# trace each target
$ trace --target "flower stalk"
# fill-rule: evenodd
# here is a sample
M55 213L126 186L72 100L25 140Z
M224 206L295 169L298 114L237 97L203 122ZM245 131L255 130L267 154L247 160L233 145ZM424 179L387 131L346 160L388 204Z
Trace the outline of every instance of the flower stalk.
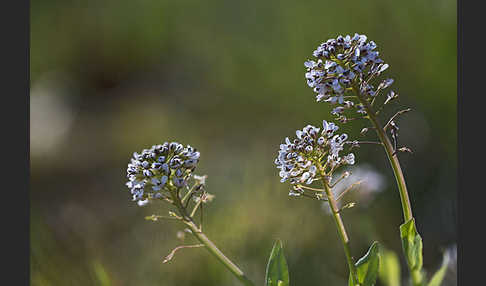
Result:
M393 146L380 123L374 112L372 107L368 101L362 96L357 87L353 87L353 89L358 98L363 105L369 119L373 126L380 141L381 141L392 168L397 184L400 196L403 214L404 222L409 221L413 216L405 179L398 159L394 151Z
M404 224L413 218L413 214L405 180L397 154L390 140L386 134L386 127L389 125L382 127L369 101L360 93L358 88L354 85L353 90L357 96L367 114L367 116L372 124L380 141L381 142L394 174L399 192L402 209ZM409 269L413 286L421 286L423 283L423 276L421 270ZM388 122L393 122L391 118Z
M335 106L331 112L340 122L345 123L357 119L368 119L373 126L362 129L361 134L366 133L370 129L374 129L384 149L394 173L400 197L404 222L401 226L405 230L401 235L405 256L409 265L414 286L423 284L421 244L421 239L416 230L410 201L404 176L396 152L413 152L407 146L399 147L397 142L399 129L395 121L397 117L411 110L410 108L399 111L388 120L384 126L379 122L378 115L388 103L397 99L399 95L392 90L387 92L381 107L375 107L376 100L381 95L394 83L394 79L390 78L379 80L379 76L390 67L380 56L375 42L369 41L365 35L357 34L353 35L339 36L335 39L329 39L318 46L313 55L317 60L309 60L304 63L307 71L305 75L307 85L314 90L316 102L326 102ZM360 141L349 142L354 146L359 147ZM392 134L390 139L387 134L388 130ZM412 229L415 231L406 232L407 229ZM357 112L360 117L355 117Z
M155 221L161 218L177 219L186 225L201 244L188 246L181 246L173 250L165 259L164 263L170 260L178 249L185 248L204 247L226 267L243 284L249 286L254 285L237 266L220 251L216 246L202 231L202 224L198 227L192 218L199 209L202 213L203 204L210 201L213 196L204 191L206 176L198 176L193 173L199 160L200 154L197 150L189 145L185 146L176 142L164 142L163 144L155 145L148 149L144 149L140 154L135 152L127 168L127 176L129 181L125 184L129 188L133 201L137 202L138 206L144 206L154 201L164 201L175 207L178 213L169 211L169 217L152 215L146 218ZM188 210L192 201L194 206L190 212ZM189 187L190 181L195 181L193 185ZM184 189L186 192L183 196Z
M334 134L340 128L335 124L324 120L322 124L322 129L311 125L308 125L295 133L297 137L292 140L287 137L280 147L275 163L280 171L281 182L289 181L292 186L289 196L296 197L306 197L321 201L328 201L334 221L343 247L350 273L350 280L353 285L359 285L357 269L352 257L349 244L350 242L347 232L340 214L341 209L338 206L338 201L343 194L336 199L331 189L343 179L350 175L347 171L332 184L331 183L334 172L341 167L354 164L355 160L354 154L345 150L346 155L340 154L348 143L347 138L347 134ZM315 182L321 182L324 188L320 189L311 186Z
M204 245L206 249L228 269L243 285L254 286L253 282L247 278L243 271L234 263L221 252L217 247L201 230L194 222L192 218L188 215L185 209L179 200L174 196L175 205L182 216L182 221L191 231L191 232L198 241Z
M350 250L349 243L349 239L342 219L340 215L336 200L335 201L334 195L327 182L323 179L322 181L329 205L331 209L332 215L336 225L344 250L349 270L354 283L352 284L356 286L358 281L357 277L357 273L355 265ZM324 174L321 168L322 175L324 178Z

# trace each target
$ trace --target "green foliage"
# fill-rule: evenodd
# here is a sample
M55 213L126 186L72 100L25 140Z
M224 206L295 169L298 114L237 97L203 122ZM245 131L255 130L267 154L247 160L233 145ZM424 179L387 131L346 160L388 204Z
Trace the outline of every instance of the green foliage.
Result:
M95 275L98 280L100 286L110 286L111 284L111 282L108 274L102 264L98 261L94 261L93 263L93 267Z
M401 276L400 265L398 257L394 251L383 249L381 252L381 261L380 265L379 278L382 282L384 284L388 286L401 286Z
M271 252L268 262L266 271L265 284L267 286L289 286L289 276L287 263L285 257L283 253L282 244L280 240L277 240L274 245Z
M407 262L411 270L420 270L422 267L423 258L422 257L422 240L416 229L415 223L413 218L408 221L400 226L400 234L402 242L402 246L406 257Z
M373 286L377 280L379 269L380 262L380 258L379 243L375 241L371 246L365 255L356 262L355 267L356 265L358 284L354 284L350 274L348 285L351 286Z
M442 264L441 266L433 276L427 285L428 286L440 286L445 275L450 258L448 253L446 252L444 255Z
M423 261L422 250L423 246L421 237L418 233L415 226L414 217L408 221L400 226L400 234L402 242L402 245L406 260L409 267L414 285L422 285L423 283L422 267Z

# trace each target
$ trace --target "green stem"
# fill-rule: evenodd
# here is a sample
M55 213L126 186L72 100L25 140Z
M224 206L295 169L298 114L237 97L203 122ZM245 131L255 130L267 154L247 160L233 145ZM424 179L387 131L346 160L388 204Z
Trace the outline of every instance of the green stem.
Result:
M384 129L378 120L372 107L365 97L361 95L357 87L353 87L353 89L361 103L362 103L373 126L379 138L382 143L392 168L398 187L402 207L404 223L413 218L412 210L410 201L404 176L397 156L394 152L392 143L386 134ZM422 277L421 273L410 269L413 283L414 286L422 285Z
M183 222L189 227L192 233L196 238L200 242L205 245L206 249L215 257L232 273L245 285L250 286L254 286L253 282L251 282L239 268L221 252L211 240L197 227L192 218L187 215L186 211L179 200L176 198L174 198L175 204L183 218Z
M363 105L372 124L379 138L382 143L394 173L398 188L400 196L403 214L404 222L406 222L413 218L411 206L403 173L397 156L392 153L394 153L393 146L391 142L377 118L370 103L361 95L358 89L355 87L353 88L358 98Z
M185 221L185 223L191 230L194 235L201 243L205 245L209 252L215 256L222 264L226 266L228 270L234 274L244 285L253 286L254 285L237 266L222 253L209 239L205 234L198 229L194 222L190 221Z
M181 203L184 204L184 203L189 197L192 193L195 187L193 186L184 196L181 200Z
M191 218L194 217L195 214L197 210L202 203L202 198L200 198L200 199L196 204L191 212L190 216Z
M422 286L423 284L423 279L422 272L419 270L411 270L411 272L412 282L413 286Z
M336 201L333 194L326 181L322 180L324 187L326 193L333 217L337 227L338 233L342 242L350 273L354 282L353 285L358 285L358 282L356 268L351 255L349 244L349 239L341 217L339 213L339 209L338 209ZM321 175L324 177L324 174Z

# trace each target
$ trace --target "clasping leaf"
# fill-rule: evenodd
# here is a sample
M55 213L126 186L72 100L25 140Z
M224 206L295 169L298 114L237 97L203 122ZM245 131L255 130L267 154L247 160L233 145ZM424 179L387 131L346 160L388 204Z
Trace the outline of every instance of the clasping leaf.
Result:
M380 260L379 243L375 241L370 247L366 254L355 263L357 274L358 284L354 284L352 280L352 276L350 274L348 285L353 286L371 286L375 285L378 275Z
M402 246L406 257L407 262L409 266L411 271L420 271L422 268L422 263L423 259L422 252L422 240L416 229L414 218L413 218L408 221L400 226L400 233L402 242Z

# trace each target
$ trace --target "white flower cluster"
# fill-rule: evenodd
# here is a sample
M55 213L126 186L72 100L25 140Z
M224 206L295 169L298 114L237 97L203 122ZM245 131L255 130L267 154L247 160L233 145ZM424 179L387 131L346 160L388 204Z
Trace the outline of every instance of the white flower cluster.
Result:
M379 56L379 52L375 50L377 46L373 41L367 41L367 36L356 34L353 37L349 36L339 36L335 39L330 39L320 45L312 54L318 59L306 61L304 65L307 69L305 76L308 86L312 88L316 94L316 100L319 102L323 101L339 105L333 109L332 114L339 116L343 113L345 109L356 108L358 113L366 113L362 105L351 100L345 100L345 93L355 88L359 89L360 93L367 98L372 98L378 94L380 90L387 88L393 83L393 79L387 79L381 82L376 88L370 83L370 79L376 77L388 68L388 64L384 63Z
M291 141L287 136L285 143L281 144L275 163L280 170L279 174L282 182L289 180L291 184L310 184L315 180L322 178L323 175L331 175L334 170L343 165L350 165L354 164L354 154L350 153L342 157L338 154L343 150L347 138L347 134L333 134L338 130L338 126L333 123L328 123L324 119L322 129L309 125L300 130L296 131L296 138Z
M145 149L139 154L135 152L127 169L127 178L130 180L125 184L129 188L134 200L141 206L146 205L150 199L163 197L163 193L170 191L170 188L181 188L186 186L199 160L200 154L197 150L188 145L186 147L176 142L166 142L160 145L154 145L149 149Z

